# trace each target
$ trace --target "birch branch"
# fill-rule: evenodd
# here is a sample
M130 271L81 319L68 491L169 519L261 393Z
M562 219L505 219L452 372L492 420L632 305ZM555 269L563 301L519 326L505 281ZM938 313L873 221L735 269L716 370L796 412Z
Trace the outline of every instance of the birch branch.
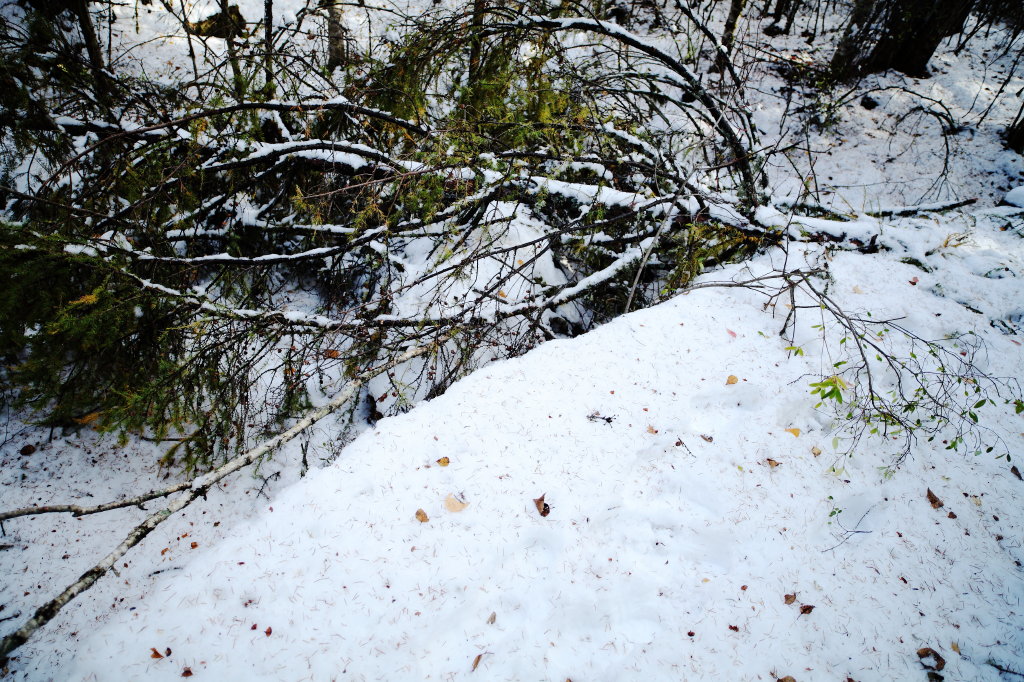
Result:
M256 447L234 458L215 470L197 478L189 483L185 494L173 500L165 507L153 513L131 531L118 546L101 561L83 574L56 597L39 608L19 629L0 640L0 666L4 665L9 654L27 642L34 633L58 615L61 610L77 596L90 588L114 566L116 562L141 541L164 521L202 497L223 478L251 464L266 454L292 440L322 419L344 406L366 381L403 363L436 348L444 339L439 339L432 343L415 347L381 366L353 378L342 392L329 403L312 411L290 428Z

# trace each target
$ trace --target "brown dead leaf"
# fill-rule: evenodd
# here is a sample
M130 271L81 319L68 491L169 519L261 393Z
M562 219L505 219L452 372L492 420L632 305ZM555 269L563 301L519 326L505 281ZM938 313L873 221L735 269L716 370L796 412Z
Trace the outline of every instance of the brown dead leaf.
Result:
M550 508L549 504L545 502L545 498L546 494L542 494L539 498L534 499L533 501L539 513L543 517L547 517L550 513Z
M184 668L181 674L181 677L189 677L193 676L193 673L190 667L184 667Z
M415 518L420 522L425 523L429 521L429 517L423 509L418 509L415 514Z
M958 643L954 641L954 642L951 643L951 648L955 653L960 654L960 647Z
M739 631L739 627L734 625L730 625L729 624L728 629L732 631L737 632Z
M154 659L161 659L164 657L157 649L153 648L151 648L151 653L150 657Z
M930 647L925 647L918 650L917 654L922 664L927 670L940 671L945 667L945 659ZM932 659L930 662L926 659Z
M467 507L469 506L469 503L462 501L450 493L444 500L444 506L447 511L455 513L463 511Z
M486 622L488 623L486 624L494 624L496 621L496 612L492 612L488 618Z
M1012 474L1018 478L1019 480L1023 480L1022 475L1017 466L1013 465L1015 466L1011 466L1010 470Z
M441 466L444 467L448 466L450 464L450 460L449 457L445 456L436 460L436 463Z
M81 417L72 418L74 419L72 420L81 425L86 425L96 420L100 417L100 412L96 412L92 412Z
M255 623L253 623L250 628L251 631L254 631L258 629L258 625Z
M483 653L477 654L473 661L472 665L471 672L475 671L478 667L482 659Z
M779 678L777 678L777 682L796 682L795 678L791 676L787 675L787 676Z
M499 290L498 295L499 297L503 298L507 298L507 293L503 290Z
M947 516L947 517L951 519L955 519L958 517L957 516L954 512L950 511Z
M166 547L162 549L160 553L161 556L165 555L169 550L169 547Z
M653 427L652 425L648 425L647 430L648 433L653 434L657 434L658 430Z
M821 455L822 451L821 449L816 446L815 446L811 448L811 452L813 456L817 457L817 456Z
M36 451L36 447L31 444L27 444L18 451L21 456L28 456L32 454ZM1016 469L1016 467L1013 468Z
M780 464L779 462L771 458L769 458L766 460L770 468L775 468L781 465Z
M702 439L707 442L713 442L714 438L710 435L700 434L701 439Z
M190 543L190 545L191 549L195 549L199 546L198 542L194 541Z
M272 627L268 626L264 632L264 633L267 637L271 636L272 632Z
M733 375L729 375L726 381L726 385L732 385L738 383L739 380L737 376Z
M812 605L805 605L800 606L800 611L801 615L806 615L811 613L816 607Z
M794 427L783 429L787 432L790 433L795 437L799 437L801 433L801 429Z
M796 599L796 594L785 594L784 597L784 602L786 605L790 605L794 603Z
M945 504L931 491L929 487L926 492L926 496L932 507L932 508L936 509L941 508Z
M323 357L329 359L335 359L339 358L341 354L339 350L335 349L325 349L323 352Z

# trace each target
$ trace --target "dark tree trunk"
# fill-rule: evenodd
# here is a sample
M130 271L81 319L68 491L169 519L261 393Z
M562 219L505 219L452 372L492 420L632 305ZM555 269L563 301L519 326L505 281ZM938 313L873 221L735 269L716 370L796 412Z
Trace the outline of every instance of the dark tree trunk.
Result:
M946 37L962 32L966 19L978 0L857 0L849 23L832 62L832 72L836 78L843 79L893 69L914 77L928 77L927 65L939 45Z
M1024 105L1023 103L1014 121L1007 129L1005 133L1005 139L1008 146L1015 151L1024 155Z

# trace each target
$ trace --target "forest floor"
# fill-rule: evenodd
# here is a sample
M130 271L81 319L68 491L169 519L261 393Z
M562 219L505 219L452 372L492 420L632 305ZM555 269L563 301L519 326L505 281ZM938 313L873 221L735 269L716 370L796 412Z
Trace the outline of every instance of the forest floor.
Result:
M792 340L778 336L790 309L751 289L708 286L623 317L580 337L550 342L520 358L492 363L404 415L382 420L342 448L331 419L253 471L241 472L158 529L12 657L6 678L17 680L332 680L627 680L732 679L861 680L924 679L930 670L953 680L1015 680L1024 674L1024 485L1017 468L1024 449L1024 417L998 399L978 409L979 437L994 451L975 453L972 440L950 451L947 434L913 441L905 458L903 436L857 434L810 390L853 350L816 310L799 310ZM1024 378L1024 208L997 205L1008 190L1024 183L1024 160L1003 148L997 133L1011 106L1000 104L980 123L1002 61L991 63L980 47L938 57L930 80L888 75L868 83L875 108L857 92L823 128L803 129L813 153L771 170L775 206L804 199L801 189L816 183L817 202L852 218L848 222L792 220L776 208L761 213L794 236L785 246L701 276L698 285L752 278L787 268L828 268L830 297L845 311L897 323L920 339L941 340L991 377ZM6 412L0 454L0 509L73 501L101 502L167 484L179 474L159 469L160 447L139 439L122 446L87 429L56 433L31 425L27 415ZM50 515L5 521L0 545L0 631L6 633L110 551L147 512L125 509L84 518ZM762 132L783 142L794 132L785 82L768 66L751 95ZM946 136L933 115L909 124L910 90L941 100L963 130ZM978 203L960 210L878 218L866 215L881 208L974 198ZM836 245L808 243L801 235L840 226L846 234ZM872 235L883 249L869 254L848 247L851 236L866 244ZM891 349L910 353L905 338L890 325ZM778 53L795 60L799 44L793 40ZM303 457L315 466L300 478Z

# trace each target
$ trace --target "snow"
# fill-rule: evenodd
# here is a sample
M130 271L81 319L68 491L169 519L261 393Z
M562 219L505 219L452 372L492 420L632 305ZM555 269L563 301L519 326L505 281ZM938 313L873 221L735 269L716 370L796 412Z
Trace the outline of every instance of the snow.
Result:
M201 680L431 679L558 680L799 679L915 679L925 675L916 651L929 646L944 657L946 679L1001 680L998 668L1024 671L1023 483L1009 471L1024 448L1021 417L1000 401L979 411L984 443L1002 444L1014 460L919 439L898 468L902 440L870 435L847 453L852 434L809 391L848 351L830 326L822 343L817 310L800 309L792 341L778 337L788 309L749 289L710 286L796 267L828 267L830 296L846 311L893 319L928 340L973 332L985 345L975 359L983 371L1013 380L1024 376L1024 211L1024 165L998 142L997 123L1013 118L1008 102L993 102L979 75L989 65L973 50L940 56L932 79L920 81L889 74L872 77L878 109L846 101L832 125L795 132L770 74L761 79L750 110L768 143L786 144L802 133L815 157L770 167L772 204L757 211L759 223L785 230L787 246L700 277L697 289L653 308L631 313L577 339L551 341L520 358L488 364L438 397L345 441L342 421L327 417L303 443L293 441L251 473L235 474L187 510L164 524L13 656L8 677L18 680L171 680L188 668ZM103 502L184 479L157 466L165 447L137 439L122 447L92 431L52 432L30 424L31 415L7 412L0 449L0 509L72 501ZM129 509L79 519L58 515L6 520L0 544L0 623L5 634L107 553L147 512ZM499 202L491 220L507 225L492 245L507 252L477 263L479 282L535 256L543 231L525 206ZM409 290L395 304L396 311L422 311L430 297L430 274L447 265L412 247L402 252ZM938 100L969 127L946 136L930 118L920 139L905 135L893 124L923 97ZM589 203L629 206L650 200L643 195L537 177L535 185ZM252 154L301 154L361 167L383 153L355 146L310 150L292 142L258 147ZM173 34L148 43L143 69L170 79L187 39ZM523 273L561 286L565 277L546 252ZM501 291L489 316L525 303L528 289ZM136 52L127 9L123 17L119 69ZM456 309L469 284L430 304L431 315ZM848 220L793 215L791 204L815 204ZM344 322L288 309L282 318L324 327ZM161 12L137 8L144 30L158 34ZM609 123L607 129L657 158L657 149ZM591 278L601 278L643 256L637 248ZM214 311L206 295L160 289ZM303 444L320 467L298 477ZM844 250L853 239L883 248L872 255ZM950 164L943 183L924 171L944 162L948 143ZM712 216L744 222L728 205L712 204ZM976 197L978 205L943 213L949 201ZM810 233L835 237L839 246L804 243ZM281 15L294 17L302 2L275 2ZM99 255L98 245L67 245L71 254ZM344 225L308 225L305 230L345 233ZM244 16L259 17L263 5L245 0ZM806 195L809 174L820 184L814 202ZM535 500L543 495L551 514L541 516ZM214 5L194 5L194 20ZM469 505L453 512L449 495ZM236 309L239 318L264 312Z
M1009 191L1004 198L1004 202L1010 205L1020 207L1024 207L1024 186L1019 186Z
M899 444L878 438L850 457L832 449L832 417L815 409L807 386L827 359L810 343L804 356L789 356L777 332L781 322L754 291L711 287L626 316L584 336L546 344L522 358L491 364L405 415L383 421L344 449L336 463L283 488L249 520L235 519L231 533L209 543L210 522L193 514L197 550L176 549L169 563L161 548L188 546L164 537L144 541L132 565L94 589L120 605L102 616L83 603L59 621L51 638L77 637L74 660L49 669L25 647L25 679L178 679L186 665L198 676L223 680L334 679L470 679L475 656L485 679L765 679L792 673L798 679L906 679L921 672L915 651L928 645L944 656L950 679L999 679L989 659L1015 670L1024 665L1020 483L994 454L972 456L920 441L903 466L887 477L878 472L898 454ZM982 272L997 262L1016 274L1024 268L1020 236L999 228L1007 217L1019 227L1024 216L996 209L971 216L976 227L968 240L925 257L933 273L897 262L904 252L831 254L834 297L849 310L870 309L877 317L908 316L915 331L930 339L973 328L989 343L985 370L1002 376L1024 376L1020 346L984 323L1024 300L1020 278L991 279ZM885 235L926 252L945 235L924 233L907 219L884 224ZM7 521L7 530L28 546L74 520ZM763 274L780 264L778 252L704 277L703 282ZM983 417L1017 453L1024 448L1019 422L997 409ZM792 244L790 257L813 263L826 257L820 246ZM469 503L462 512L445 510L448 494ZM532 500L544 494L552 513L542 518ZM934 510L924 495L929 488L945 505ZM150 647L172 655L154 660Z

